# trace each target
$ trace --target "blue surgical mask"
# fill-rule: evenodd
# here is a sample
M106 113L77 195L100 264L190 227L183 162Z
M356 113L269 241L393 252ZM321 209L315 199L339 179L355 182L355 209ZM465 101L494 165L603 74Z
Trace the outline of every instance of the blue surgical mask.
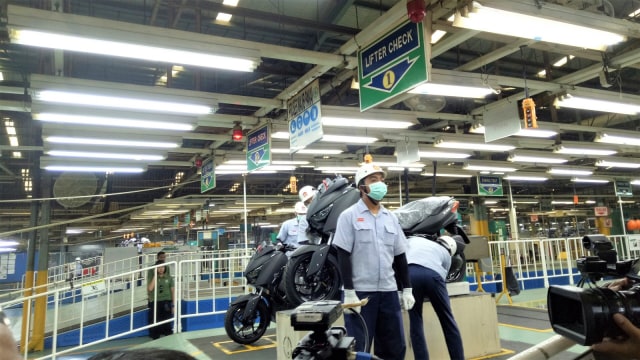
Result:
M368 185L369 189L369 193L367 194L370 198L374 200L379 201L383 199L387 192L387 185L383 182L375 182L375 183Z
M306 215L302 214L304 215L297 215L297 219L299 222L303 220L304 218L305 220Z

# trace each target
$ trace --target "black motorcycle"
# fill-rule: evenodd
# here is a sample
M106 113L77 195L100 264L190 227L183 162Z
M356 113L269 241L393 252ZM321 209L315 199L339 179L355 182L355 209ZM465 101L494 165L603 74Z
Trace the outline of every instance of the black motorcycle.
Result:
M276 312L296 307L287 302L281 281L288 259L286 252L294 249L289 246L280 246L268 245L259 248L249 261L244 272L248 284L254 288L252 293L240 296L231 302L230 306L225 315L224 324L227 335L234 341L240 344L251 344L263 336L271 321L275 321Z
M458 224L458 217L457 212L459 204L454 198L446 196L434 196L410 202L393 211L397 218L407 237L416 236L432 241L437 241L442 229L446 230L456 242L457 247L455 252L452 256L451 266L446 278L446 282L456 282L464 280L466 273L466 260L464 254L464 248L470 241L463 229Z
M336 251L331 242L336 227L338 216L346 209L358 201L359 197L359 191L348 183L347 179L338 176L334 179L326 179L318 188L318 192L308 207L306 219L308 223L307 236L310 240L310 244L301 246L292 253L284 275L284 287L288 301L295 306L307 301L331 299L339 299L342 282L339 270Z

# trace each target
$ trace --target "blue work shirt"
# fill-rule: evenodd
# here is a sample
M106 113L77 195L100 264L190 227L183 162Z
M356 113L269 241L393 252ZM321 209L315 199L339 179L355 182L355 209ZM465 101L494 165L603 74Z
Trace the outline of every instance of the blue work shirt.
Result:
M283 243L297 247L298 245L299 222L297 218L293 218L295 219L290 219L285 221L281 226L280 230L276 238Z
M408 264L416 264L432 270L436 272L445 280L451 265L451 256L448 250L441 245L431 240L416 236L410 236L408 239L408 248L406 254Z
M307 237L306 232L308 227L308 223L304 214L299 221L298 230L298 236L297 241L298 245L308 243L309 239Z
M334 245L350 253L354 288L357 291L397 291L397 286L392 267L394 257L405 253L407 240L395 215L381 205L377 215L373 215L361 198L357 203L347 209L339 216L333 241Z

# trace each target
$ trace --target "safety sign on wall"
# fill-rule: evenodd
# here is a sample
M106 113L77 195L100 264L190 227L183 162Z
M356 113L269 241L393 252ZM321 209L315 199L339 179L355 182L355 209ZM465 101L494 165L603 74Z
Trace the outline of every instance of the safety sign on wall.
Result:
M294 153L323 138L323 130L322 126L319 82L317 78L315 81L310 84L289 100L287 102L287 106L289 125L290 153Z

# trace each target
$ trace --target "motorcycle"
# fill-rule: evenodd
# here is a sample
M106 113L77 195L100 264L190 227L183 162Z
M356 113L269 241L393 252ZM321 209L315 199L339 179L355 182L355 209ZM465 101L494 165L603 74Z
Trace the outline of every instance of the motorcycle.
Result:
M462 281L466 275L466 260L464 256L464 251L465 245L471 242L462 228L457 223L458 218L457 211L459 204L454 198L446 196L433 196L410 202L393 211L397 218L407 237L416 236L421 237L430 241L437 241L442 229L446 230L456 242L457 250L452 256L451 266L446 278L446 282L455 282Z
M359 191L349 184L348 180L339 176L334 179L326 179L318 188L318 192L308 207L306 219L308 223L307 236L310 240L310 244L302 245L292 253L284 275L284 287L286 296L289 302L295 306L307 301L331 299L339 299L342 282L338 265L336 250L330 245L336 227L338 216L346 209L358 201L359 197Z
M286 298L282 285L282 278L288 259L286 252L294 249L288 245L282 246L266 245L258 248L249 261L245 269L244 274L248 284L254 288L252 292L238 297L232 301L225 315L224 322L225 331L232 340L240 344L249 344L253 343L262 337L269 326L270 322L275 320L276 312L293 308Z

